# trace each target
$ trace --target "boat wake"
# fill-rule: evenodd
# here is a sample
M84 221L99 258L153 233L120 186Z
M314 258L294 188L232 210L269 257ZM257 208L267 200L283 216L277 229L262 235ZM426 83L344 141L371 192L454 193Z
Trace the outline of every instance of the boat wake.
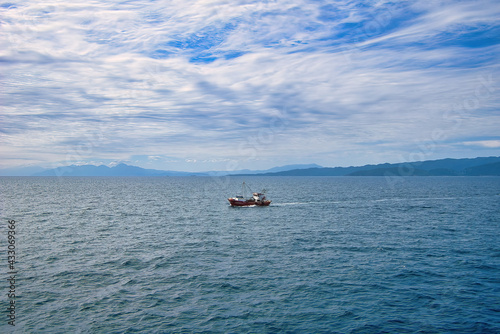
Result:
M309 205L312 203L304 202L292 202L288 203L274 203L273 206L281 206L298 205Z
M253 208L258 206L256 205L247 205L241 206L229 205L230 208Z

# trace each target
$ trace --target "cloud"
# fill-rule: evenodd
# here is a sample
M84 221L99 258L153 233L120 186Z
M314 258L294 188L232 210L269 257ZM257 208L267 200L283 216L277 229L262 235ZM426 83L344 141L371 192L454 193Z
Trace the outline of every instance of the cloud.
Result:
M479 141L468 141L463 143L464 145L471 146L477 146L487 148L500 148L500 140L481 140Z
M113 4L105 2L27 2L13 6L1 5L0 64L2 68L1 115L2 155L9 164L29 160L33 163L76 161L132 160L132 156L172 157L169 161L238 161L242 165L258 161L265 167L286 163L315 162L325 165L373 163L394 160L422 150L422 144L434 147L425 151L426 158L443 157L466 138L496 135L499 115L499 23L500 5L493 1L418 1L396 3L382 0L369 5L354 1L281 1L269 2L247 1L138 1ZM462 145L464 157L475 153L471 145Z

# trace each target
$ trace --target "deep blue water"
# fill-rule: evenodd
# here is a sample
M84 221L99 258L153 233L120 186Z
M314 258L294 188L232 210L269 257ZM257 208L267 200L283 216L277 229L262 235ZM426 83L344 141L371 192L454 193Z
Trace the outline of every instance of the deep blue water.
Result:
M2 314L0 332L39 333L441 333L500 333L500 177L416 177L389 179L381 177L279 177L214 178L206 177L108 178L4 177L0 179L2 261L0 267L5 278L7 270L6 250L7 221L15 218L18 279L16 289L16 327L7 324L7 282L0 283ZM270 207L230 208L226 198L238 194L243 180L256 191L266 188L273 202Z

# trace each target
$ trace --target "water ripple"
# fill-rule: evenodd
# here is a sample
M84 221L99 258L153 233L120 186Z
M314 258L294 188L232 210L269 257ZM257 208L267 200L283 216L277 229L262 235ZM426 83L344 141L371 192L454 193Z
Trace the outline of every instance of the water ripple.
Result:
M239 189L242 179L235 177L219 183L210 178L48 178L2 178L3 200L2 218L19 220L19 321L15 328L21 332L52 333L178 333L187 332L379 333L437 333L441 332L484 333L500 332L500 241L500 178L409 178L404 182L389 186L383 178L321 178L253 177L246 180L257 188L267 188L273 202L269 208L230 209L226 199ZM5 322L0 325L0 333L12 331Z

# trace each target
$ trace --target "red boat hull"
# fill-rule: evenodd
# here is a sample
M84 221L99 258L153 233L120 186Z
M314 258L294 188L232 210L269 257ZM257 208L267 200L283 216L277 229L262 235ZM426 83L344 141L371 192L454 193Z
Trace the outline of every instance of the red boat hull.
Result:
M228 201L229 201L231 206L236 206L240 207L245 206L269 206L271 202L270 200L259 201L245 200L244 201L235 199L233 198L229 198Z

